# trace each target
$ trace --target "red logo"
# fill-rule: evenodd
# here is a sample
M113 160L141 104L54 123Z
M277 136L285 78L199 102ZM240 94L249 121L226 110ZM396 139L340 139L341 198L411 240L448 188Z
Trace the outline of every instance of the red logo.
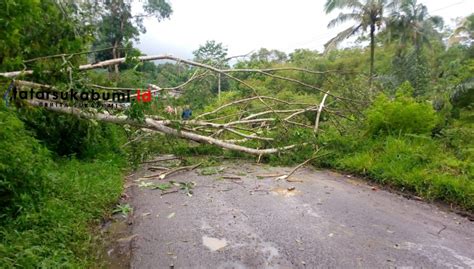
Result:
M149 88L147 91L141 92L141 90L139 89L137 89L137 94L136 98L137 102L150 102L151 100L151 91Z

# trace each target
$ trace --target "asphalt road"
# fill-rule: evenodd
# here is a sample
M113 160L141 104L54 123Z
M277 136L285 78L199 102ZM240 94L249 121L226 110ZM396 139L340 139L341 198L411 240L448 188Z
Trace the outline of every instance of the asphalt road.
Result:
M182 191L161 195L161 191L135 186L131 188L131 203L134 209L133 217L130 268L474 268L474 222L422 201L407 199L399 195L375 188L360 180L328 171L318 171L307 168L300 169L291 179L304 182L277 181L271 174L282 174L290 168L277 168L240 162L221 164L224 170L217 174L202 176L199 169L171 176L168 180L196 182L191 198ZM143 170L135 178L152 172ZM221 178L224 176L232 176L240 179ZM158 183L163 181L151 180Z

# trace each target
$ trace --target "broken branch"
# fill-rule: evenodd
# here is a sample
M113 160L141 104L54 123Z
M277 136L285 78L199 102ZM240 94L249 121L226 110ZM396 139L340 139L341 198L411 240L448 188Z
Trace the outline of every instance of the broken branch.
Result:
M152 178L157 177L161 180L170 175L181 171L188 171L193 170L202 164L203 163L197 163L199 164L188 166L178 167L178 168L167 171L158 174L148 175L150 176L145 176L142 178Z
M318 153L320 149L318 148L315 153L315 156L311 158L308 159L302 163L298 165L287 174L276 178L276 180L287 179L292 175L299 169L305 165L309 162L313 160L318 157L317 154Z
M314 133L317 133L318 131L320 117L322 110L324 106L325 101L328 95L327 92L323 97L322 101L321 102L317 111L317 115L315 121L314 129Z

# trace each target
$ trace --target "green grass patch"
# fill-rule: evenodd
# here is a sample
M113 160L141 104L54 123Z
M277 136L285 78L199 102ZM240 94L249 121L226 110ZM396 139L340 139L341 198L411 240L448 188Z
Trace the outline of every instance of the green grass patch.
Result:
M453 151L446 147L442 141L424 137L402 136L398 137L390 136L385 136L366 139L352 137L357 143L345 141L347 138L340 137L327 142L327 150L330 154L328 159L319 161L321 165L366 176L379 183L388 185L403 191L410 192L433 201L442 201L462 208L469 211L474 211L474 178L468 160L459 159Z
M94 161L84 161L63 159L58 162L48 175L47 190L36 202L35 206L29 208L21 212L16 218L5 221L0 229L1 238L0 245L0 268L7 268L19 267L24 268L89 268L97 266L97 247L100 242L96 237L92 236L94 228L98 225L102 216L110 211L113 205L118 199L122 190L122 175L121 168L125 164L122 160L109 156L104 156Z
M382 94L365 112L366 117L364 122L345 123L349 132L342 135L333 128L326 129L320 137L318 142L324 147L323 151L327 154L324 158L316 160L317 165L329 167L366 176L381 184L385 184L405 192L409 192L433 201L441 201L474 213L474 172L473 165L474 155L472 150L474 138L474 127L472 123L472 111L464 109L457 120L452 119L444 125L439 125L437 134L433 132L436 123L440 123L439 116L426 102L418 102L412 98L406 96L405 89L409 92L410 88L406 84L397 91L397 97L391 100Z
M80 160L73 157L59 157L56 152L49 151L34 135L34 131L27 130L15 110L0 105L0 252L0 268L94 268L100 265L97 256L100 240L94 236L100 220L104 215L109 213L120 196L122 189L123 168L127 165L125 155L105 150L106 154L94 154L94 158ZM112 130L109 126L91 127L91 131L101 128ZM107 133L109 139L113 140L111 133ZM81 139L78 143L84 143Z

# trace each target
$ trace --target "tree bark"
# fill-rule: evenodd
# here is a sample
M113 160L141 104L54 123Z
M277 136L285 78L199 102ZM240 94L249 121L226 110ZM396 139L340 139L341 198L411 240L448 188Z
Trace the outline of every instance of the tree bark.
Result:
M113 59L115 59L119 58L117 52L118 47L118 43L117 40L116 40L113 45L112 54ZM113 65L114 71L116 75L117 77L119 72L118 64Z
M369 82L369 86L373 85L372 84L373 77L374 73L374 62L375 44L375 35L374 37L375 29L375 24L371 24L370 27L370 71Z
M219 72L218 77L218 99L220 99L221 95L221 75Z
M73 114L85 118L92 119L119 124L127 124L139 127L146 128L166 134L185 139L201 143L212 144L222 148L246 153L254 155L263 155L276 153L284 150L288 150L296 147L296 145L292 145L280 148L258 149L250 148L234 144L210 137L182 130L177 130L173 128L166 126L158 121L154 120L150 118L146 118L144 123L139 123L129 119L125 116L117 116L101 113L87 113L80 110L81 109L56 106L47 106L46 109L53 111L69 114ZM41 105L36 101L33 100L28 103L37 106Z
M325 101L328 95L329 94L325 94L321 102L317 111L317 113L315 121L314 129L314 133L316 133L318 132L320 117L322 110L324 106Z

